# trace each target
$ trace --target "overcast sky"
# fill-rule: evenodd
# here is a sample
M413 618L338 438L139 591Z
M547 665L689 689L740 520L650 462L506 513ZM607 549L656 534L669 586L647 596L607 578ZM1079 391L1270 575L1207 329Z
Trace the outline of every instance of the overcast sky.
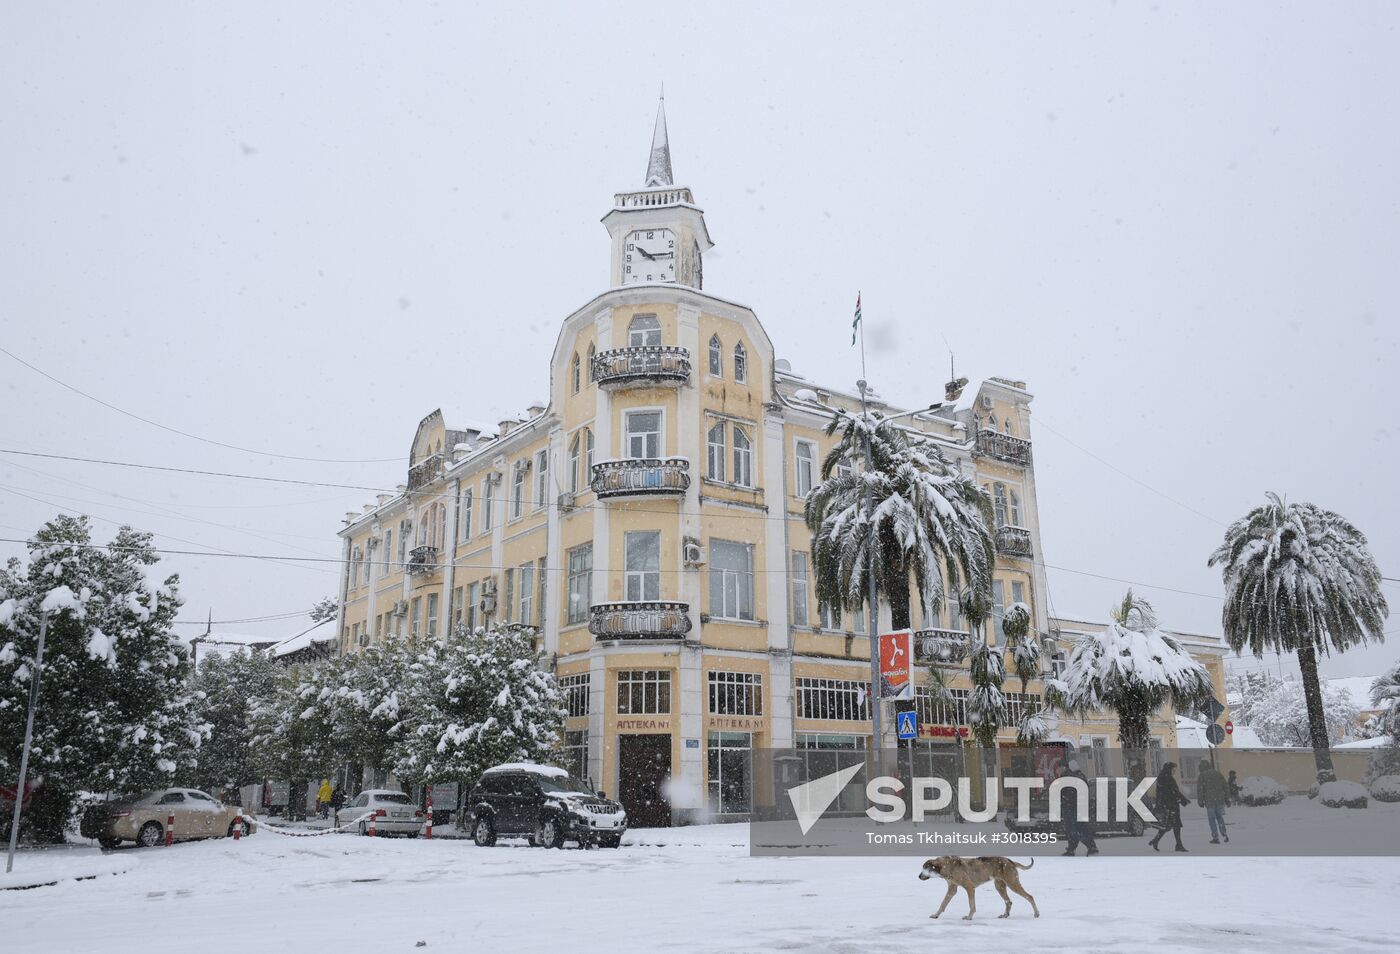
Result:
M5 5L0 17L0 314L4 349L94 396L174 429L268 454L232 451L143 424L76 395L0 354L0 448L392 489L419 418L441 404L492 423L547 395L547 362L561 319L608 285L608 238L600 222L614 191L642 185L658 88L664 83L677 181L693 188L717 244L706 260L706 290L751 305L796 372L842 387L859 376L848 328L857 289L864 293L872 381L889 400L912 405L940 398L951 347L962 375L1024 378L1032 392L1036 469L1053 613L1099 619L1133 580L1172 627L1218 633L1221 583L1204 563L1227 523L1274 491L1341 511L1366 531L1384 573L1400 577L1400 510L1394 502L1400 287L1400 10L1393 5L1028 3L1019 6L750 4L555 6L305 3ZM123 521L154 530L163 548L337 558L340 518L373 494L0 455L0 535L25 537L60 506L93 514L101 540ZM183 582L184 618L231 620L296 612L336 590L335 566L172 555ZM1400 653L1400 615L1390 644L1325 663L1325 674L1373 674ZM302 625L290 619L222 628L289 637Z

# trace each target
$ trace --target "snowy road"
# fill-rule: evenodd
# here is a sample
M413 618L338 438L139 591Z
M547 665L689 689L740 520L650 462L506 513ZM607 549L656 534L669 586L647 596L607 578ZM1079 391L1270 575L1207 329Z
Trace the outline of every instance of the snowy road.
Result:
M631 834L620 851L547 850L508 845L484 850L463 841L366 839L344 834L295 839L273 835L116 852L140 859L124 874L30 890L0 892L0 950L18 954L321 951L337 954L414 951L534 952L651 951L920 951L951 942L987 951L1071 950L1076 951L1376 951L1400 949L1400 919L1395 908L1400 859L1221 859L1198 853L1147 858L1042 858L1022 879L1043 910L1037 921L1018 898L1010 920L997 920L1001 904L990 885L978 891L978 920L962 922L966 902L959 895L939 922L928 919L943 895L942 883L920 883L916 858L750 858L744 845L747 826L708 826Z

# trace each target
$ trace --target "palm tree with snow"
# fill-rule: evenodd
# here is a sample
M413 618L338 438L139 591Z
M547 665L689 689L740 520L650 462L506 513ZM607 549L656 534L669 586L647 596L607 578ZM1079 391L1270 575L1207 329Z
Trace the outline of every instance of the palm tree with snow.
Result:
M839 440L822 462L822 481L807 498L804 519L813 534L812 557L818 601L838 621L843 610L858 610L867 603L871 573L878 591L889 601L894 629L911 627L912 591L917 593L925 619L938 612L946 593L968 588L989 605L995 548L991 533L992 505L984 492L945 457L931 440L897 427L876 413L858 415L840 411L827 428L828 435L840 432ZM868 439L872 461L869 470L857 470L849 464L863 454ZM873 632L876 607L867 607Z
M1207 670L1176 640L1161 631L1152 605L1129 590L1102 632L1085 636L1073 647L1061 676L1047 681L1047 702L1056 709L1081 716L1111 708L1119 717L1119 743L1128 754L1130 775L1140 777L1143 756L1151 741L1149 722L1151 715L1169 701L1178 711L1203 707L1210 694L1211 684Z
M1318 652L1340 652L1373 639L1381 642L1388 606L1380 588L1381 575L1361 532L1338 514L1309 503L1286 503L1271 492L1266 503L1231 524L1207 565L1220 565L1226 592L1222 621L1225 639L1238 654L1247 646L1258 658L1267 650L1297 653L1308 717L1318 782L1335 780L1317 665Z

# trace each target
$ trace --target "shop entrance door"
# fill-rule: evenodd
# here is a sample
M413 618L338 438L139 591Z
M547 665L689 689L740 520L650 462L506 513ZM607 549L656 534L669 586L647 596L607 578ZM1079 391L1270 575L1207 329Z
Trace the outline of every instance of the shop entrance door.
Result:
M671 825L671 806L664 794L664 787L671 774L671 736L667 734L619 735L619 800L626 810L628 828L667 827Z

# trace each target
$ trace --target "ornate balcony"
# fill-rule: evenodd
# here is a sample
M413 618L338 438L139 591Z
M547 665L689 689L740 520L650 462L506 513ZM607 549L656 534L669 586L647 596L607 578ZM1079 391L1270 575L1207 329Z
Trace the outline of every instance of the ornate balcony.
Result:
M960 665L965 659L969 650L971 639L969 632L934 628L914 631L914 651L916 662L928 665L953 666Z
M425 545L412 548L409 552L409 560L407 566L407 572L411 575L425 575L431 573L437 568L438 560L438 548L434 546Z
M682 639L690 631L689 604L680 602L648 601L644 602L620 602L595 604L590 607L589 630L598 640Z
M441 475L443 470L443 456L439 454L433 454L409 468L407 482L407 490L412 491L430 483Z
M1031 465L1031 441L1007 435L991 429L983 428L977 432L974 450L975 454L991 457L1005 462L1023 465Z
M997 528L995 535L995 542L998 553L1016 557L1032 558L1033 552L1031 534L1028 529L1012 526L1002 526Z
M658 346L614 349L597 353L593 356L591 369L594 380L605 390L615 390L635 386L660 386L679 387L689 382L691 371L689 351L680 347Z
M683 495L690 487L689 462L686 458L633 458L600 462L593 466L591 486L598 498L632 496Z

